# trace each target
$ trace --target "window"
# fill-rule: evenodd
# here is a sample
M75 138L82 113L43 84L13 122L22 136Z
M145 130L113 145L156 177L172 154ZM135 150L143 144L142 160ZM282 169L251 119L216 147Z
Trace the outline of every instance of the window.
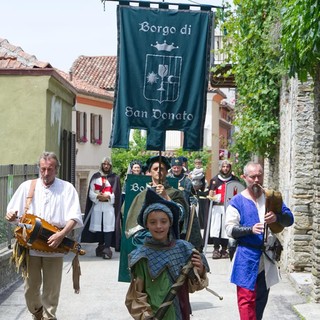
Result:
M84 112L77 111L76 114L76 141L79 143L84 143L88 141L87 134L87 114Z
M97 144L100 145L102 144L102 117L101 115L91 114L91 143Z

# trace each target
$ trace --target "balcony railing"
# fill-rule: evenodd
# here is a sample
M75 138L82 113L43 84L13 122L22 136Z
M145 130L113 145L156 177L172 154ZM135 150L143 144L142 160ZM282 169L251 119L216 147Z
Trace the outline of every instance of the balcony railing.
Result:
M232 75L224 76L229 72L231 68L231 64L227 64L215 72L211 72L210 79L211 86L217 88L232 88L236 86L234 76ZM210 63L212 67L220 65L226 62L227 57L227 53L220 53L219 49L223 48L223 35L215 35L212 46L213 53L211 53L211 58Z
M223 47L223 36L219 35L216 35L215 34L213 43L212 48L214 51L212 58L212 65L218 65L224 63L227 57L228 56L224 53L219 52Z

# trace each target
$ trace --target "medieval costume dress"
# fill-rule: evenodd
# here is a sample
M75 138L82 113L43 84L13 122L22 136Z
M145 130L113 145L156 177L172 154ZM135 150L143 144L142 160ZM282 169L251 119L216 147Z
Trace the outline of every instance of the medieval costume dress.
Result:
M44 186L42 179L39 178L35 180L29 180L22 183L14 194L9 203L7 208L7 212L13 211L18 213L20 217L25 211L27 198L30 194L30 189L33 188L34 194L29 208L26 213L33 214L43 219L47 222L59 228L63 229L69 221L73 220L77 223L75 227L82 227L82 221L79 198L75 188L72 184L56 177L50 186ZM25 297L28 309L33 315L33 319L56 319L56 311L58 306L63 266L63 258L66 253L51 252L47 252L35 250L31 248L27 250L28 254L25 260L25 270L22 265L24 275L25 289ZM19 256L18 267L20 267L22 256ZM4 314L2 319L7 318ZM33 187L31 183L36 183Z
M120 225L121 194L120 178L114 173L104 175L99 171L94 174L91 178L88 191L84 218L85 224L81 239L82 242L104 244L103 233L113 231L112 240L112 247L114 247L116 251L120 251L120 240L121 238ZM111 197L111 201L98 203L100 201L95 200L98 192L110 192ZM103 209L104 211L103 216L101 213ZM96 213L100 212L100 214Z
M214 247L213 258L228 258L227 248L228 244L228 237L226 234L224 226L225 226L225 211L224 204L225 200L226 184L231 181L240 181L237 177L232 174L231 169L231 163L230 165L230 169L227 174L223 174L222 170L220 170L219 174L214 177L210 180L209 186L209 190L213 190L215 192L214 199L214 204L212 208L212 212L208 243L213 243ZM221 249L219 252L220 246L221 244Z
M144 204L138 216L137 221L142 228L146 228L148 216L151 212L156 212L161 211L167 214L170 220L170 226L167 239L163 241L157 240L150 236L146 237L142 246L140 246L129 255L129 265L131 272L131 282L126 297L126 307L133 318L141 320L155 316L157 311L167 296L173 284L179 286L179 291L177 288L177 295L173 295L170 299L166 298L166 303L171 304L164 314L163 320L190 320L190 312L189 293L202 289L208 286L208 280L206 274L209 270L208 264L204 255L200 255L205 270L200 276L197 268L193 267L190 272L186 272L186 278L177 285L177 280L183 267L188 263L193 253L194 248L192 244L183 240L179 240L179 223L180 209L178 205L172 201L165 200L149 188L146 192Z
M190 243L183 240L172 240L165 244L154 241L152 238L146 238L145 244L132 252L129 256L129 263L134 281L131 282L126 299L126 305L130 313L134 319L145 319L156 312L178 277L181 269L191 257L193 247ZM165 315L163 319L171 320L175 320L179 319L183 320L190 319L190 312L189 293L205 288L209 284L205 275L203 279L195 275L185 282Z
M204 229L207 222L208 216L209 200L207 197L209 193L208 187L207 186L207 182L205 178L205 173L203 168L202 167L198 168L196 167L190 172L189 176L191 180L193 186L196 192L196 196L198 200L198 204L197 208L199 223L201 229ZM199 159L198 162L199 164ZM201 164L202 166L202 161Z
M110 232L115 230L115 219L114 208L115 196L112 189L111 185L105 176L100 177L92 180L90 184L89 197L91 201L95 204L91 210L92 210L89 228L89 232ZM96 198L99 193L107 194L110 196L110 200L107 202L101 202Z
M169 177L178 179L178 189L182 192L185 199L189 206L190 212L188 221L186 225L188 228L191 215L193 205L195 210L198 204L198 200L196 196L196 192L190 179L187 174L185 174L183 170L179 175L175 175L172 171L166 176ZM202 239L199 220L198 215L194 211L194 213L190 238L190 242L200 251L202 250ZM184 238L183 234L180 238ZM172 164L173 166L173 161Z
M180 175L178 176L174 175L172 171L168 176L169 177L175 178L179 179L178 185L178 189L183 192L185 198L189 205L189 206L193 204L196 205L197 205L197 203L196 192L190 179L187 174L186 174L182 171Z
M269 227L267 231L268 235L260 234L253 234L251 228L257 223L264 222L265 208L265 196L263 193L255 202L241 194L237 194L230 200L229 205L226 211L226 229L228 236L235 237L235 233L232 228L243 228L243 235L237 238L238 245L234 256L232 262L231 282L237 285L238 287L247 289L251 291L257 290L256 306L257 314L257 319L261 319L268 298L269 288L273 285L279 282L279 273L275 258L274 244L276 240L276 236L271 231ZM277 218L277 222L286 227L292 225L294 220L291 210L282 203L282 213ZM242 301L238 301L239 306L242 305ZM248 227L250 231L246 232Z

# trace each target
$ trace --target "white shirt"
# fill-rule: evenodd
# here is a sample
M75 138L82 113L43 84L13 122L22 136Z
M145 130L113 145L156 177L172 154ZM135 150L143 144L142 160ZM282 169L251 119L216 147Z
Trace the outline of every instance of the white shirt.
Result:
M59 228L63 228L70 219L77 221L75 228L83 227L79 198L77 192L71 183L60 179L56 178L51 186L47 187L43 185L42 180L38 177L32 201L27 212L35 215L43 219ZM7 212L12 210L18 212L18 217L21 217L24 213L25 209L26 199L29 193L31 182L33 180L29 180L22 183L12 197L7 207ZM43 253L40 254L31 249L29 254L44 256L50 255L61 256L61 254Z

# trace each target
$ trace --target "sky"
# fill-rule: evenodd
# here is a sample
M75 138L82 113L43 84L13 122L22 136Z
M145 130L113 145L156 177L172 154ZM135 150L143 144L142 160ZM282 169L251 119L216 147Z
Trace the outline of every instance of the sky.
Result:
M20 47L26 53L36 56L37 59L44 62L48 62L54 67L66 72L69 71L74 61L81 55L90 56L112 56L117 55L117 30L116 9L118 2L114 1L108 1L105 6L105 10L100 0L54 0L50 1L46 0L7 0L1 2L0 34L0 38L7 39L10 44ZM168 0L169 3L198 3L216 5L221 5L223 0L204 0L196 1L182 0Z

